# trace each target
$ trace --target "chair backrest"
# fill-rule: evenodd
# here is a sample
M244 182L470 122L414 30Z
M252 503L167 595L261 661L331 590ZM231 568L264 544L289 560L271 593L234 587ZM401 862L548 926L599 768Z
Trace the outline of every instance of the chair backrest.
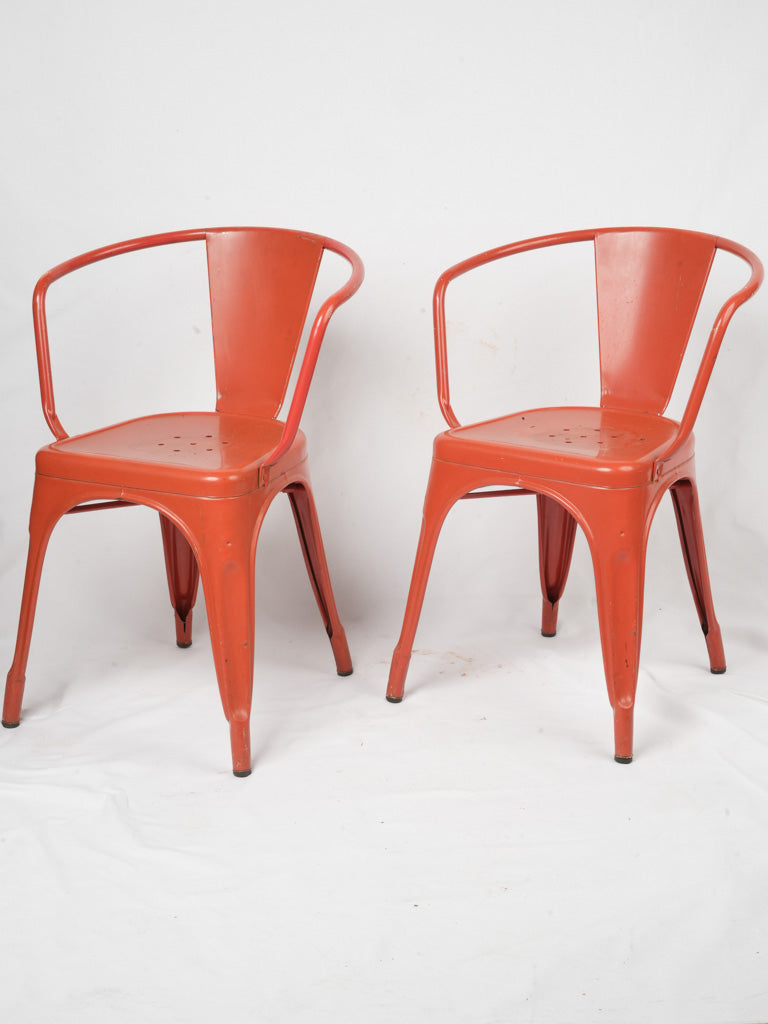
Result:
M206 238L218 411L275 417L283 402L301 337L323 252L323 240L289 231L272 229L209 231Z
M437 280L433 301L438 398L442 413L451 428L461 425L450 404L445 311L445 293L451 281L471 270L507 256L571 242L594 242L600 353L601 405L662 414L670 401L717 248L744 259L752 271L748 282L723 303L710 332L674 444L680 445L693 427L725 330L735 310L758 289L764 275L760 260L747 248L729 240L706 234L674 229L629 227L568 232L520 241L483 252L449 268Z
M717 239L710 235L669 229L620 229L595 232L595 257L601 380L601 405L662 414L668 405L686 349L716 251Z
M361 260L349 247L323 236L273 228L234 227L183 231L143 237L88 252L53 268L38 281L32 303L43 410L52 432L59 440L68 436L57 416L53 388L45 305L47 290L55 280L92 263L132 251L183 242L202 242L206 245L218 411L274 418L283 404L301 339L323 252L328 248L345 258L352 268L347 282L321 305L313 323L288 415L284 442L290 443L297 427L327 322L336 308L355 292L364 278Z

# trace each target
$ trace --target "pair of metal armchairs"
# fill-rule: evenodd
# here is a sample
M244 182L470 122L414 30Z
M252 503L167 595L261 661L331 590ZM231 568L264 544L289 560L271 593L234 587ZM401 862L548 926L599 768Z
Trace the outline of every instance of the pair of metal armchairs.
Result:
M249 725L254 661L254 557L261 524L273 497L284 491L289 497L310 579L340 675L353 672L349 651L335 604L308 474L306 446L299 424L324 333L334 311L357 291L363 279L363 264L351 249L326 237L270 228L230 228L179 232L141 238L95 250L57 266L41 278L34 292L33 311L43 411L56 440L37 453L28 556L15 657L7 679L2 722L8 729L19 725L29 646L44 555L55 523L65 514L139 504L158 510L178 646L189 646L198 581L202 578L220 696L230 726L233 774L246 777L251 770ZM445 516L457 499L526 493L537 495L543 635L555 635L559 600L566 582L577 523L585 531L594 563L601 641L608 692L614 715L616 761L631 762L633 713L639 661L646 545L653 514L666 491L672 495L686 568L714 673L726 671L722 641L712 602L695 482L693 426L726 328L735 310L759 288L763 270L756 256L741 245L706 234L657 228L621 228L563 233L503 246L454 266L439 278L433 298L439 403L449 429L436 437L421 531L402 633L393 657L387 700L400 701L435 545ZM46 317L46 294L53 281L90 264L139 249L195 241L206 245L217 395L216 410L148 416L70 437L58 417L54 399ZM444 299L450 281L481 265L530 250L572 242L590 242L594 245L600 354L600 405L533 409L462 427L450 406ZM714 322L681 422L664 417L717 249L739 256L750 267L750 280L725 303ZM324 250L344 256L351 270L347 283L323 302L314 320L285 420L279 420Z

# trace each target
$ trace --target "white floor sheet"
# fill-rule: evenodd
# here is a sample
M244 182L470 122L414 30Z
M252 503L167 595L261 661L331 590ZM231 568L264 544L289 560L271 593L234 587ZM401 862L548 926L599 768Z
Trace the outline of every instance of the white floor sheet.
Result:
M105 513L86 530L84 515L63 525L43 588L21 727L0 734L1 973L7 1017L21 1022L291 1021L451 1022L594 1021L759 1022L768 1016L768 888L764 840L768 826L768 655L762 619L728 580L718 589L730 671L712 676L680 560L672 584L650 584L636 722L636 761L629 767L613 763L610 715L583 546L578 546L570 604L566 590L558 638L540 638L535 576L500 593L428 597L403 704L387 705L383 694L394 636L382 636L345 609L356 674L339 679L296 550L285 551L298 598L292 608L260 598L253 722L254 773L242 781L229 771L228 731L220 709L202 609L191 650L175 649L153 514L138 511ZM138 527L111 556L125 589L109 594L110 572L88 571L88 556L128 514ZM455 557L448 534L444 564ZM9 622L14 601L3 595Z

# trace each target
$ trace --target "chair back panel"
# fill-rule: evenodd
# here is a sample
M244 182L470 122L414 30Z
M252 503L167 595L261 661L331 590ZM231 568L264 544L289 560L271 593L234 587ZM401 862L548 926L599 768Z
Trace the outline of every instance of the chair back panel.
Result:
M662 414L669 403L715 254L716 240L713 236L683 231L658 229L631 229L595 233L595 249L601 377L601 406Z
M307 315L323 251L321 239L278 229L260 229L211 231L206 235L217 395L217 411L275 418L283 402Z

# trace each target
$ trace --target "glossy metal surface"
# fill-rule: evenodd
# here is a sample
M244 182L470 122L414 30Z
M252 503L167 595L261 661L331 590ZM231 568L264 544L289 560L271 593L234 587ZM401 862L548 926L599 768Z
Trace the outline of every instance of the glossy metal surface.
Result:
M440 526L457 499L511 493L537 493L543 635L555 636L558 606L568 576L576 524L585 531L593 560L604 667L610 702L614 712L614 752L617 761L630 762L633 755L633 714L639 662L646 546L653 515L667 490L672 494L687 573L714 672L726 671L723 645L713 606L696 487L692 430L724 333L733 313L760 285L764 271L756 256L739 244L701 233L651 228L622 228L557 234L511 244L482 253L451 268L439 277L433 299L438 400L449 429L435 438L421 531L402 630L393 658L386 698L400 702ZM600 354L600 407L534 409L462 427L451 406L447 356L445 294L451 280L489 262L547 246L590 241L594 244ZM746 260L751 272L748 282L726 301L715 319L681 422L664 417L717 248Z
M333 312L357 290L363 279L362 263L351 249L326 237L268 228L223 228L148 236L96 250L59 265L41 278L34 292L33 309L43 411L56 440L38 452L30 526L30 543L15 656L6 684L2 723L9 728L19 724L27 661L41 571L48 540L59 517L70 512L143 504L159 511L169 588L179 647L191 644L192 614L200 578L204 587L213 652L223 709L230 724L233 771L240 776L251 772L249 725L253 674L253 579L255 551L262 519L277 493L288 493L309 575L340 675L353 671L348 649L334 601L308 474L305 439L298 426L325 329ZM217 399L215 412L187 412L149 416L70 437L59 419L53 390L45 304L48 287L59 278L92 263L140 249L196 240L206 246L211 304ZM352 272L343 287L325 300L313 322L294 393L284 422L278 421L324 250L330 250L347 259Z

